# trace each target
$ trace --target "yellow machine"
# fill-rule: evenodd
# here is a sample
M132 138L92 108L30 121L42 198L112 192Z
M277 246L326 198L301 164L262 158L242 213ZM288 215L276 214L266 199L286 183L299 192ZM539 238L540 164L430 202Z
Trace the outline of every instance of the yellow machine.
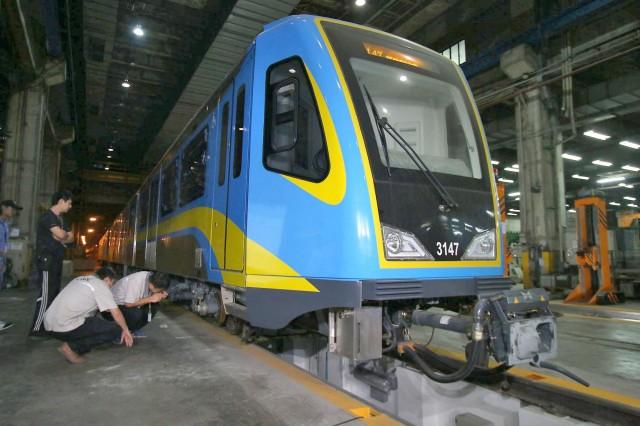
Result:
M575 206L577 217L578 249L576 255L579 271L579 283L564 300L565 303L587 303L591 304L604 303L618 303L620 299L615 295L608 253L608 244L606 206L605 201L599 197L587 197L575 200Z
M512 259L513 255L507 241L506 230L507 211L506 206L506 191L504 183L497 183L497 189L499 202L499 206L501 218L500 218L502 225L505 229L502 233L503 242L503 246L505 251L504 274L505 277L510 275L510 266Z

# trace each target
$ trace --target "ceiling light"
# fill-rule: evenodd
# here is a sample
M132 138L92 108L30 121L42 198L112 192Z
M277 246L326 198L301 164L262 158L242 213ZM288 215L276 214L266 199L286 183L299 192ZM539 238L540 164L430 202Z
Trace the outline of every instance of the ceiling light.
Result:
M605 178L597 180L597 183L604 184L604 183L608 183L624 181L625 179L625 177L621 176L615 176L613 177Z
M366 5L366 0L355 0L355 6L361 7L365 5Z
M491 160L491 164L494 165L499 165L500 163L499 161L495 160Z
M512 216L517 216L517 214L512 212L507 212L507 215Z
M622 204L615 202L609 202L610 205L616 206L620 206Z
M640 144L628 141L623 141L619 142L620 145L628 147L634 149L640 149Z
M632 189L634 186L630 184L620 183L619 182L618 186L623 187L630 189Z
M509 193L508 196L511 197L518 197L520 196L520 192L512 192L514 193Z
M97 217L90 217L89 220L91 222L95 222L97 221Z
M110 159L113 157L111 155L106 155L108 156L105 158Z
M114 148L113 147L109 147L108 150L109 152L113 152L114 150Z
M105 166L104 169L105 170L107 171L110 170L109 166Z
M586 136L597 139L602 140L606 140L610 138L610 137L611 136L600 133L599 133L593 130L589 130L589 131L582 133Z
M508 210L514 212L518 213L521 211L518 209L511 208Z
M407 77L406 75L402 75L399 77L400 81L405 82L409 79Z
M519 169L519 165L517 163L515 164L514 164L510 167L517 169Z
M88 233L92 233L96 231L92 228L88 228L87 231Z
M518 198L515 198L515 201L520 201L520 197L516 197Z
M612 166L612 163L610 162L605 161L601 160L595 160L591 162L593 163L592 164L608 167Z
M133 34L139 37L141 37L145 34L143 29L140 24L137 24L132 30Z
M636 172L640 171L640 168L633 166L629 165L625 165L621 167L623 168L622 169L631 171Z
M128 80L128 78L124 78L126 79L121 83L122 87L126 88L130 88L131 86L131 85Z
M622 197L626 200L632 201L636 201L636 198L634 197L628 196L624 196L626 197Z
M507 167L503 170L516 173L519 173L519 169L511 167Z
M582 157L576 155L565 153L563 153L562 156L563 158L574 161L578 161L582 160Z
M576 213L576 210L574 209L569 209L568 212L571 213Z
M577 179L584 180L588 180L591 178L577 174L574 174L573 173L572 178Z
M498 181L505 183L514 183L514 181L509 179L501 178L499 178Z
M631 203L626 205L629 207L639 208L638 207L638 205L634 204L635 203Z

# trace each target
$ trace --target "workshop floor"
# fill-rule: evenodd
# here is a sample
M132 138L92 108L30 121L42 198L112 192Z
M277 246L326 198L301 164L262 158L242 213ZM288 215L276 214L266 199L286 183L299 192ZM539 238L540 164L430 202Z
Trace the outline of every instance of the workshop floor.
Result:
M225 332L179 307L167 306L145 330L147 338L137 340L135 346L129 349L115 345L95 350L87 355L87 362L82 365L69 365L55 349L60 343L52 339L26 338L32 313L33 293L22 290L12 289L0 291L0 319L17 324L12 328L0 333L0 425L46 424L50 425L87 424L114 424L129 425L168 424L279 425L333 425L345 421L350 424L361 424L350 410L335 403L345 399L341 392L322 384L310 388L306 374L301 373L302 380L258 358L255 347L239 344L235 337L224 337Z

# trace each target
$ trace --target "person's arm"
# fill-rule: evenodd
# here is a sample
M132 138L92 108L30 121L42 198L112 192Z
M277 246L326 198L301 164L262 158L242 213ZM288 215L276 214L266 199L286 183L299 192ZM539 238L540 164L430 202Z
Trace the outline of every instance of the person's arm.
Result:
M133 308L141 306L152 303L157 303L166 298L169 295L164 291L159 293L155 293L131 303L125 303L125 306L129 308Z
M126 321L120 309L116 307L116 308L109 310L115 322L121 327L122 331L120 343L125 343L127 347L132 347L134 342L133 337L130 332L127 325Z

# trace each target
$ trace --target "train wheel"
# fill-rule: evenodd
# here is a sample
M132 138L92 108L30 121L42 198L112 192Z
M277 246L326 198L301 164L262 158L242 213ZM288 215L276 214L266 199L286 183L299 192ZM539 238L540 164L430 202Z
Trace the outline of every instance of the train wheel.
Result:
M222 298L221 293L220 291L216 291L216 299L218 303L218 309L217 313L213 316L216 322L220 327L224 326L227 319L227 315L222 302Z
M239 319L233 316L229 315L228 317L227 315L225 326L228 332L234 335L237 335L241 333L243 326L242 321Z

